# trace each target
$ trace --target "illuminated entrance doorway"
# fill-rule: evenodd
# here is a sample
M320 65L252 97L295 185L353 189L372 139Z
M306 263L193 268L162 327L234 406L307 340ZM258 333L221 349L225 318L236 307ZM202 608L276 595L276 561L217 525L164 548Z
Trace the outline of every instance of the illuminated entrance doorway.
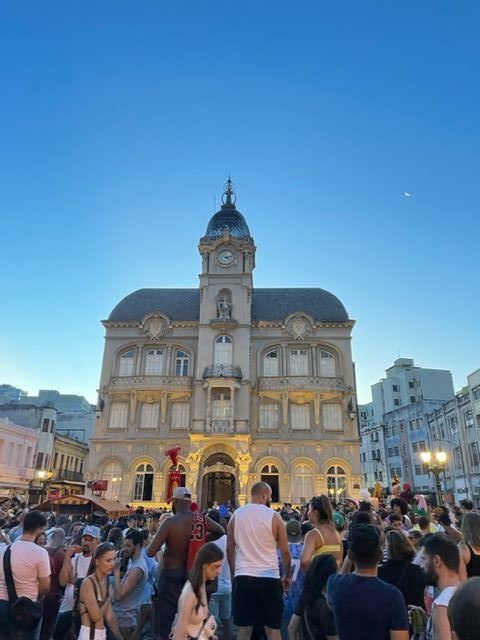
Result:
M205 472L202 482L202 509L210 508L216 503L219 505L230 502L235 505L236 493L235 464L232 458L226 454L222 453L217 453L210 456L205 462L204 466Z

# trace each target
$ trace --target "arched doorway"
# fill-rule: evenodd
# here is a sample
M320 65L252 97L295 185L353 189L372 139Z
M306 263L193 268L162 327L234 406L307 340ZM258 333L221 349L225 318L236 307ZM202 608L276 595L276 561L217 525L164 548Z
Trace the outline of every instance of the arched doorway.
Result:
M230 502L235 505L236 492L235 463L231 457L224 453L215 453L208 457L204 464L205 473L202 482L202 509L211 508L215 503L219 505Z

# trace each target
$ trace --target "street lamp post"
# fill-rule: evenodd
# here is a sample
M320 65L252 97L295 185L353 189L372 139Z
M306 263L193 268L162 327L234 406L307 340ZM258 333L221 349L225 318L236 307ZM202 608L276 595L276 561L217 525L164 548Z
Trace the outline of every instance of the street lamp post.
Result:
M427 465L428 471L434 475L435 481L435 486L437 505L441 505L442 501L441 486L440 474L445 472L447 457L447 453L444 451L437 451L433 453L429 451L423 451L420 455L423 463Z

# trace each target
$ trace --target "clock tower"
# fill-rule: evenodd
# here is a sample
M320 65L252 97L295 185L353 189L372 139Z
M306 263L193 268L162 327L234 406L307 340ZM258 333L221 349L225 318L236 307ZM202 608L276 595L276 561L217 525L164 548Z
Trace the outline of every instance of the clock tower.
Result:
M200 284L199 334L196 379L203 380L202 388L196 392L194 428L204 433L219 434L248 433L250 422L249 409L250 377L251 305L253 281L252 275L255 264L255 246L244 217L236 208L236 197L230 176L225 186L221 209L213 215L199 244L199 250L202 257L202 271L199 277Z

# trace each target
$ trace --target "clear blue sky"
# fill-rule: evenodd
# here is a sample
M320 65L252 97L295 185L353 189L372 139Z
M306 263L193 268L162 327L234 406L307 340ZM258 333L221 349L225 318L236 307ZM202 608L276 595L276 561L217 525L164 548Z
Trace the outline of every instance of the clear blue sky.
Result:
M399 354L422 366L452 369L456 388L463 386L467 374L480 366L479 333L479 120L480 4L469 1L279 1L206 2L1 0L0 5L0 208L2 247L2 300L0 318L0 380L36 393L39 388L54 388L95 400L103 349L103 320L123 296L140 287L196 287L200 263L197 247L229 170L237 187L239 209L244 213L257 246L256 286L320 286L338 295L356 322L353 341L360 401L369 401L370 387Z

